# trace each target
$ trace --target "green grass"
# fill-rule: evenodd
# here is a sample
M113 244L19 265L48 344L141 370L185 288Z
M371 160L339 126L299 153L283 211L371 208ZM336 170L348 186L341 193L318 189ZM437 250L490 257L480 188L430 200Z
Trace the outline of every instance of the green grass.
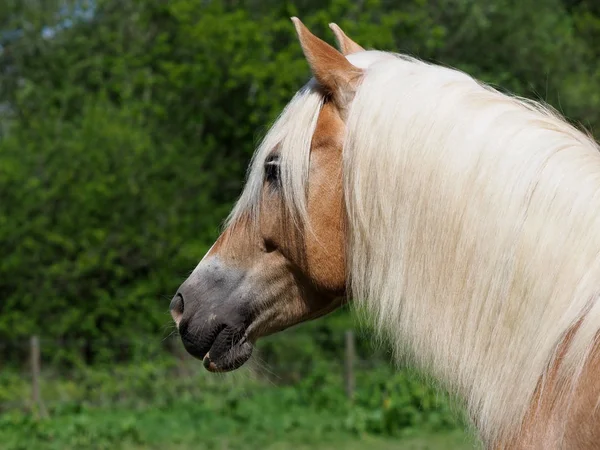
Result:
M0 448L14 450L73 450L77 449L104 450L112 449L117 450L190 450L194 449L221 450L247 449L284 450L288 449L309 450L343 449L348 450L368 449L383 450L399 449L406 450L463 450L475 448L475 442L465 433L460 430L436 432L421 430L410 430L395 437L386 437L341 430L334 426L338 418L332 417L325 411L316 411L311 407L285 409L278 405L254 412L256 416L248 420L239 421L235 417L208 410L204 405L183 402L166 408L150 408L139 410L128 410L124 409L66 412L44 421L36 422L17 415L3 417L0 429Z
M54 410L50 419L37 421L27 414L15 412L7 413L0 417L0 449L5 450L177 450L205 449L210 450L277 450L292 449L307 450L348 449L464 450L475 448L475 441L459 428L433 427L424 422L421 426L409 426L386 433L372 427L366 430L356 425L358 409L348 405L342 409L316 405L299 401L295 389L290 387L278 388L272 387L255 393L244 391L216 394L207 391L204 398L189 399L154 405L147 404L142 407L84 408L75 405Z
M334 436L324 442L317 443L314 445L306 445L301 443L285 442L278 442L264 448L267 450L287 450L292 448L296 450L329 450L333 449L356 450L372 449L379 450L472 450L477 448L474 440L463 432L457 431L453 432L448 432L429 434L424 434L411 437L406 437L394 439L371 436L356 437L345 435Z
M267 450L342 450L441 450L472 450L478 448L472 439L461 432L447 432L442 433L395 439L367 436L357 437L345 434L335 434L319 442L312 442L307 445L303 439L303 435L291 436L289 440L273 442L262 447L255 447ZM206 448L202 440L195 443L180 444L160 443L153 447L143 446L135 446L129 447L125 450L144 450L158 448L166 450L197 450ZM238 447L231 447L231 438L224 437L216 448L224 450ZM251 444L246 448L254 448Z
M32 398L28 381L17 372L3 371L0 375L0 450L220 450L349 449L463 450L476 448L475 441L465 431L459 407L450 399L409 371L381 365L356 369L356 394L352 402L345 397L341 365L320 358L286 371L279 369L280 379L267 378L248 368L221 376L210 375L196 361L182 362L168 358L118 366L80 367L67 373L45 373L42 394L50 410L50 419L35 420L26 403L15 407L19 400Z

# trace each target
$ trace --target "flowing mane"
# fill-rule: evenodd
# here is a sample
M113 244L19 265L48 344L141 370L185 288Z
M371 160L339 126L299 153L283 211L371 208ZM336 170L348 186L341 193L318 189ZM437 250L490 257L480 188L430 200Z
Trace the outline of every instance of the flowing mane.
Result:
M600 329L600 155L597 143L541 104L501 94L461 72L392 53L369 51L348 55L348 60L366 72L349 111L343 155L343 172L348 231L348 276L353 300L363 306L395 346L399 356L407 353L419 366L444 381L451 390L462 395L486 442L510 439L519 429L540 382L544 379L568 333L573 334L559 367L558 378L576 382ZM301 221L306 219L304 199L311 138L324 98L312 81L295 96L265 139L254 157L245 189L229 220L234 224L245 212L258 216L265 161L272 149L281 144L281 187L287 206ZM574 386L570 384L563 394L567 397Z

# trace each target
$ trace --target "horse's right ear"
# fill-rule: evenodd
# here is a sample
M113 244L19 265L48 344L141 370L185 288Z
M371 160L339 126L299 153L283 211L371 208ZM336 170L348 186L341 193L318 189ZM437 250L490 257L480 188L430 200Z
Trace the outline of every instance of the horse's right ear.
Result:
M301 21L297 18L293 16L292 20L295 26L301 46L315 78L322 87L329 93L340 110L344 111L352 100L361 78L363 74L363 70L353 65L336 49L311 33Z
M330 23L329 26L335 35L338 46L343 55L347 55L364 51L366 50L350 38L343 31L338 25L334 23Z

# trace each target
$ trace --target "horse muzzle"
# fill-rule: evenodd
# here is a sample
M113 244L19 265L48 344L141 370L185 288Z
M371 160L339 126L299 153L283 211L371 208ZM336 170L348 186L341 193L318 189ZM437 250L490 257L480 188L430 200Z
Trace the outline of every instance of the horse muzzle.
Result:
M212 372L224 372L234 370L242 366L250 357L254 346L247 334L248 327L252 321L251 300L245 287L245 277L243 272L223 267L215 257L209 261L203 261L180 287L170 304L170 312L177 325L182 342L187 352L196 358L201 359L206 369Z

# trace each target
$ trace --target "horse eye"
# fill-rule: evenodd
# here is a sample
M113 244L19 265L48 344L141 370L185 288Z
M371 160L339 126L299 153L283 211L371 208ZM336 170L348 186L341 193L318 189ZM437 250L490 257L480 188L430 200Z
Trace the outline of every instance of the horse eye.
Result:
M268 158L266 162L264 167L265 171L265 180L270 183L274 183L278 182L279 178L279 170L280 166L279 163L279 159L276 155L272 157Z

